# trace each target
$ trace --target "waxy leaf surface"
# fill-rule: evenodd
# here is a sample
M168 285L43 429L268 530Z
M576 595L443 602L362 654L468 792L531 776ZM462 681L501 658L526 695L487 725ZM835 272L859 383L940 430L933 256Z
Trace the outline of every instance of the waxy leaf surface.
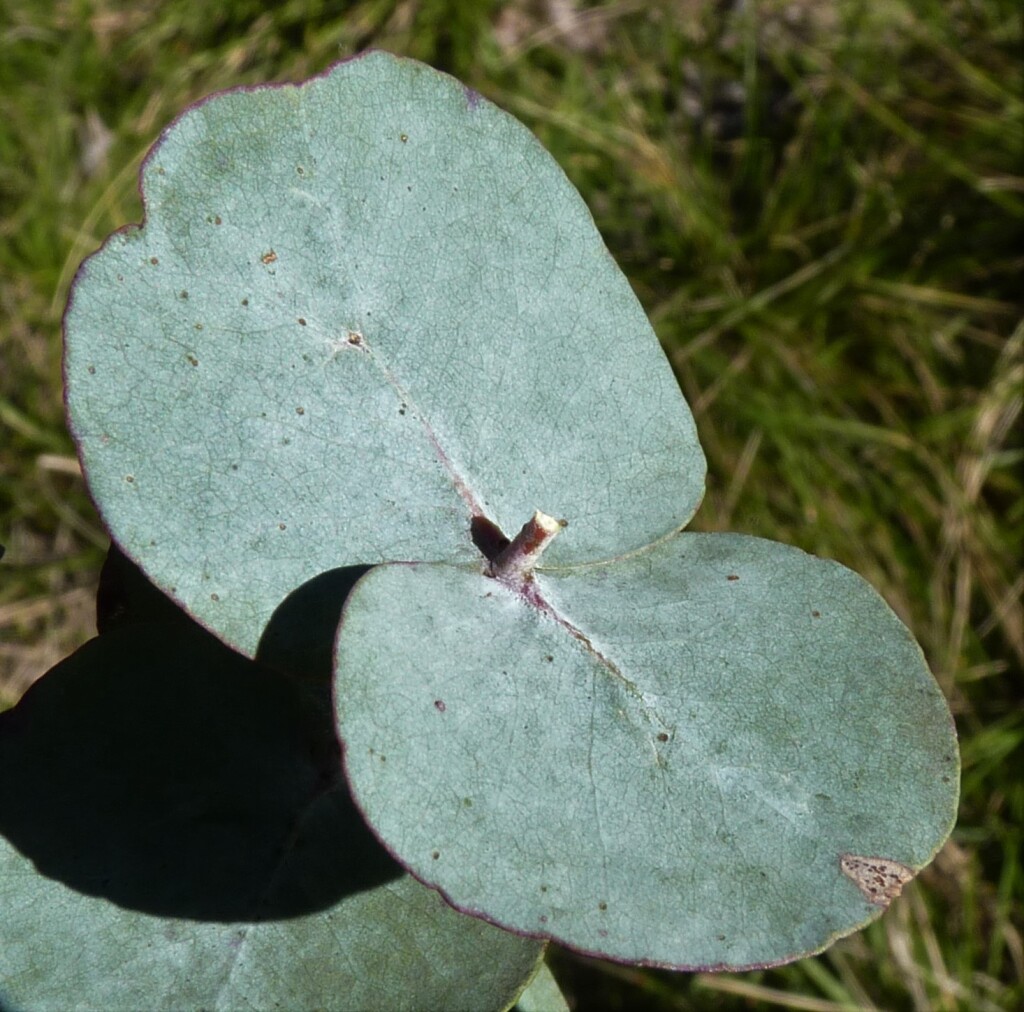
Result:
M456 906L512 928L617 959L681 967L739 967L772 964L814 952L868 922L933 855L953 825L958 791L957 743L948 708L913 638L878 595L851 570L775 543L739 535L682 534L629 559L538 574L526 596L471 567L391 564L367 573L348 600L338 643L337 700L346 765L356 801L384 843L419 879L438 886ZM883 886L855 882L848 869L884 879Z
M299 85L225 92L191 109L169 128L147 158L141 180L146 222L117 233L81 267L65 317L68 414L91 490L114 538L159 586L228 643L251 655L274 608L295 587L328 568L393 560L470 560L478 555L468 535L471 516L484 515L511 535L536 506L572 519L575 538L551 549L554 563L594 561L641 547L686 524L703 495L704 461L688 409L637 300L605 248L586 207L558 166L521 124L451 78L412 61L372 52ZM627 519L628 503L644 501L643 520Z
M0 716L0 1008L37 1010L450 1008L506 1008L532 974L542 946L456 912L392 861L366 829L339 777L332 723L281 675L234 654L190 623L117 628L85 646L38 681L18 705Z

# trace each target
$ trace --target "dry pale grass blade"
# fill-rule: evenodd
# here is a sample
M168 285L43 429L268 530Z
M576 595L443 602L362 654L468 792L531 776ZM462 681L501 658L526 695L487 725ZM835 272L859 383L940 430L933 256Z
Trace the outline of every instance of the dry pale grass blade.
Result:
M95 585L89 584L49 596L13 602L0 606L0 710L13 706L33 682L80 645L95 627Z
M975 584L979 583L990 610L986 625L990 629L998 625L1019 662L1024 664L1024 617L1019 590L1019 561L1002 557L990 526L985 530L989 515L981 499L985 486L1021 413L1024 378L1024 322L1013 331L996 362L990 382L977 401L972 429L956 464L958 494L950 497L943 522L940 558L949 575L944 580L952 582L952 604L946 643L945 666L953 669L962 655L972 610Z
M696 976L694 983L696 987L723 995L737 996L751 1002L804 1012L874 1012L876 1006L833 1001L812 997L753 983L740 977L704 973Z

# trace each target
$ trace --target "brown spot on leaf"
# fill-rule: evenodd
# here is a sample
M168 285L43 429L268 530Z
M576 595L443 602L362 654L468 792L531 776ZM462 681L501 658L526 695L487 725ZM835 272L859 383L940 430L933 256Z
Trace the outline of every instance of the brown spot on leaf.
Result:
M295 409L297 415L301 416L305 414L305 408L300 406Z
M669 735L664 732L659 732L656 739L660 742L667 742L669 739Z
M265 265L273 264L278 258L276 252L272 249L261 255L261 262Z
M443 700L438 699L434 701L434 706L438 711L442 713L446 711L446 706Z
M737 581L741 578L736 574L730 574L726 576L728 581Z
M306 326L307 322L305 318L299 317L298 319L298 323L302 326Z
M194 367L197 367L199 363L198 359L192 354L187 354L186 357L187 361Z
M159 260L157 256L153 256L149 259L149 263L154 266L159 264Z
M914 871L907 866L889 859L877 857L865 857L846 853L840 856L840 869L857 886L868 901L878 906L887 907L891 901L901 894L903 886L914 877Z
M402 143L406 143L408 140L408 135L404 133L400 133L400 139Z
M815 618L819 618L821 615L820 611L816 610L812 610L811 615Z

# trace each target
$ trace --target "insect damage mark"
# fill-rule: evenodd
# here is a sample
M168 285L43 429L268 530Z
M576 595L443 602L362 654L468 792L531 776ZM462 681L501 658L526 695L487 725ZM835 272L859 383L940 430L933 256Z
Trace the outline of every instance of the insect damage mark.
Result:
M877 857L866 857L845 853L840 856L840 870L857 886L868 901L878 906L887 907L891 901L900 895L904 885L914 877L914 871L906 865L889 859Z

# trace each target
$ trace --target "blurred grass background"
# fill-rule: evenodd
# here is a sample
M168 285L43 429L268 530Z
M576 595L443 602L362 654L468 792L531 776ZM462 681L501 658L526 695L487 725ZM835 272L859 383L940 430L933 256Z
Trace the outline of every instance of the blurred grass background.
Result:
M252 82L300 79L367 47L387 48L453 73L531 126L587 199L610 249L648 310L695 413L710 465L709 491L696 526L766 535L838 559L870 579L918 636L956 714L965 762L960 822L948 846L880 921L817 957L764 973L681 975L610 965L554 950L550 963L576 1009L990 1010L1024 1008L1024 851L1022 545L1024 510L1020 416L1024 370L1024 130L1021 12L1018 0L814 0L723 2L712 0L352 0L221 0L0 0L0 543L0 708L11 705L30 682L93 633L93 598L106 540L84 489L62 419L59 318L75 268L112 229L141 217L135 174L147 147L184 105L216 89Z

